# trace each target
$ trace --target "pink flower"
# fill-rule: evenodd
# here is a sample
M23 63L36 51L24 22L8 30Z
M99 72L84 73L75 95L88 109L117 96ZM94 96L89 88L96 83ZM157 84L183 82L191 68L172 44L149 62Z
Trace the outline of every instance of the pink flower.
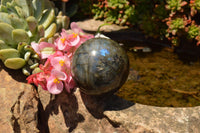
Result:
M55 45L56 43L57 48L62 51L68 51L68 49L70 49L72 47L76 46L80 44L80 37L77 35L79 34L73 33L69 35L68 35L64 29L63 28L61 35L62 36L57 39Z
M85 34L82 29L81 30L75 22L72 22L70 25L70 27L73 31L74 32L78 34Z
M63 88L63 82L61 82L67 79L67 78L66 74L63 72L61 72L55 69L52 69L51 74L52 75L48 78L47 79L47 89L50 93L54 94L58 94L62 92Z
M33 48L41 58L42 59L46 59L45 63L40 65L39 67L41 71L35 74L30 75L27 79L29 84L30 83L34 83L36 86L41 85L44 90L48 90L50 93L54 94L58 94L62 92L63 88L65 88L69 93L71 89L76 87L76 84L72 77L70 69L71 61L71 60L76 49L85 41L94 37L93 35L88 35L83 32L84 31L80 29L75 22L72 22L70 26L74 33L70 34L66 34L68 33L63 29L61 33L59 39L58 37L54 43L54 44L49 43L45 42L37 43L30 43Z
M28 83L32 83L36 85L36 86L40 85L44 90L47 90L46 84L47 85L46 79L50 74L50 70L52 69L42 69L44 68L41 64L40 66L41 72L39 72L35 74L33 74L28 77L27 77L26 81L27 79Z
M72 22L70 26L73 32L72 34L68 35L64 29L63 29L61 33L61 37L56 40L56 43L55 43L58 49L61 50L73 52L75 51L74 47L77 48L84 42L89 39L94 38L94 36L92 35L88 35L83 32L78 26L75 22Z
M46 59L47 58L51 55L55 53L56 49L56 46L53 44L45 42L42 42L38 44L39 43L32 42L31 44L32 48L36 51L36 53L40 55L42 59Z
M68 44L69 43L67 39L68 37L68 36L65 30L63 28L61 34L61 35L62 36L57 39L56 40L55 44L59 50L63 51L66 47Z
M46 85L46 79L41 77L44 77L40 75L44 74L41 72L39 73L33 74L28 77L27 77L26 81L27 80L29 84L32 83L36 85L36 86L41 85L41 87L45 90L47 90Z
M52 66L56 69L60 71L67 71L67 69L70 69L70 61L67 55L62 56L52 57L50 61Z
M68 75L68 76L65 82L64 81L65 85L65 89L68 90L66 91L70 93L70 90L76 87L76 84L71 75L72 74Z
M69 44L67 45L72 46L76 46L80 44L80 37L77 33L73 33L69 35L68 38Z
M79 40L78 44L77 42L75 46L74 42L75 44L75 41L73 41L73 46L79 47L80 45L81 44L87 40L95 37L92 35L88 35L84 33L86 32L83 32L83 30L79 28L77 24L74 22L72 22L70 26L74 33L73 32L73 37L71 38L77 38L77 40Z

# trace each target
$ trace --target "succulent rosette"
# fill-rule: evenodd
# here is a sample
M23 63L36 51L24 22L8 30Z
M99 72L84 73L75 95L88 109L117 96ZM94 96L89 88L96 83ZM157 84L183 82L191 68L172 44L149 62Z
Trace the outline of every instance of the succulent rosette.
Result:
M40 57L36 51L30 46L31 42L39 43L40 42L52 42L54 39L57 32L64 28L64 29L68 28L69 23L69 19L67 16L63 16L61 11L58 13L56 8L55 8L53 3L48 0L1 0L0 11L0 58L3 62L5 66L11 69L21 69L25 75L30 75L35 68L39 66Z

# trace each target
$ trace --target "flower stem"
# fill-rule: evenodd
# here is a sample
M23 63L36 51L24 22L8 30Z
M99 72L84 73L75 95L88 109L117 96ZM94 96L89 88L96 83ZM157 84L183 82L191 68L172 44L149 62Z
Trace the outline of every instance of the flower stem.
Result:
M109 23L106 23L102 24L98 27L97 32L98 33L100 33L100 28L106 25L112 25Z

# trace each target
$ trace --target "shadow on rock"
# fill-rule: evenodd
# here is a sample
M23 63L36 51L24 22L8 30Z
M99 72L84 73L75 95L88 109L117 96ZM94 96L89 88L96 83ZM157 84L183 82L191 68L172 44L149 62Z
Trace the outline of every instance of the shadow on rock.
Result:
M56 115L50 123L56 123L56 122L61 120L60 117L61 115L64 119L65 124L69 131L70 132L77 127L78 123L84 121L84 117L79 113L77 113L78 109L78 103L76 97L73 93L70 93L70 94L65 91L64 90L61 94L57 95L54 98L51 94L51 97L49 103L44 110L41 104L40 107L40 113L39 117L41 118L39 121L39 128L41 132L47 133L51 132L49 130L49 117L50 119L51 115ZM59 112L62 112L62 115L59 114ZM56 124L55 125L56 127Z
M0 71L4 70L14 79L19 82L23 82L26 83L27 81L26 80L26 76L22 73L21 69L19 70L13 70L6 67L5 66L1 60L0 63Z
M114 110L114 111L126 109L127 108L134 105L134 103L129 101L127 101L111 93L112 94L98 95L100 96L92 95L87 95L83 93L81 93L81 95L83 102L88 110L95 118L100 119L104 117L103 111L110 111Z

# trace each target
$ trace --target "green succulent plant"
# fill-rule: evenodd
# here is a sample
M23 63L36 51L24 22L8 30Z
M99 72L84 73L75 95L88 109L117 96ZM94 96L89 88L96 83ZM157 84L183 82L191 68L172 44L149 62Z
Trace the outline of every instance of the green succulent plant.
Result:
M94 18L97 19L104 19L106 22L119 24L120 25L124 25L132 23L136 22L135 21L135 6L130 4L131 3L127 0L104 0L106 1L98 0L100 1L96 4L93 4L93 8L92 11L95 15Z
M166 8L172 11L173 12L175 12L181 10L181 8L187 4L187 2L186 1L178 0L169 0L165 1L167 2Z
M62 12L57 13L57 11L52 2L48 0L1 0L0 11L0 59L4 62L5 66L11 69L22 69L25 75L30 75L30 72L39 65L39 57L35 52L30 45L31 42L50 41L54 37L55 33L64 28L68 28L69 23L69 19L67 16L63 16Z
M189 25L188 31L188 35L189 39L191 39L195 38L200 35L200 31L199 33L200 29L200 26L193 24L190 26Z

